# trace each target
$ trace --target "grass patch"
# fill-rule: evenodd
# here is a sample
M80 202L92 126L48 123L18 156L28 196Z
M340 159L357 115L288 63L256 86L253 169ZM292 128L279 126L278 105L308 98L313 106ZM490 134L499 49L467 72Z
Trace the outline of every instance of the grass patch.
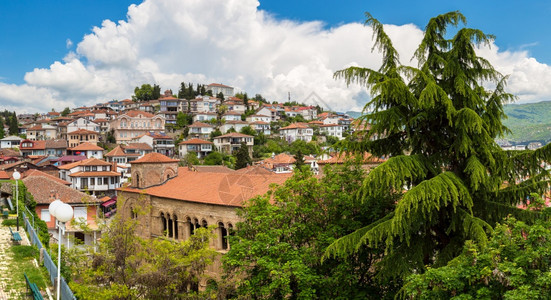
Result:
M13 259L7 271L7 277L11 278L8 284L8 289L25 290L26 288L26 283L23 274L26 273L30 281L31 282L35 283L40 290L44 290L46 287L46 282L44 277L40 268L35 266L34 260L38 255L38 248L31 246L19 245L15 245L10 248L13 254Z
M7 226L16 226L17 219L5 219L2 221L2 225ZM20 224L21 226L21 223Z

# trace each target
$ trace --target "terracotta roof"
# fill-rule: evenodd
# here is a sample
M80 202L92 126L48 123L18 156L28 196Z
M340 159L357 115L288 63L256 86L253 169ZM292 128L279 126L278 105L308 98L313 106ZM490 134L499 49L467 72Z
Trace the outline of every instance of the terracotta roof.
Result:
M154 117L154 115L148 112L143 111L139 110L132 110L124 112L124 114L130 117L134 118L141 114L144 118L150 118Z
M10 178L9 174L6 172L2 170L0 170L0 180L9 180Z
M206 86L211 87L221 87L232 88L229 86L217 83L212 83Z
M80 135L85 134L98 134L98 132L88 130L84 129L78 129L78 130L67 133L70 134L76 134Z
M229 120L224 123L226 124L249 124L245 121L237 120Z
M74 151L103 151L103 148L88 142L84 142L74 147L69 149L69 150Z
M44 172L38 170L32 169L30 169L22 173L22 178L37 176L40 177L46 177L56 181L59 183L66 185L71 185L71 183L54 176Z
M20 149L26 149L24 150L31 149L45 149L46 141L42 140L36 141L33 141L25 140L21 142ZM23 147L22 145L27 142L31 142L33 146L31 147Z
M69 203L73 204L80 203L99 203L100 201L96 198L76 190L49 177L45 176L30 176L22 179L28 191L32 195L37 204L48 204L55 200L51 198L51 193L58 193L61 200L65 203Z
M241 113L234 111L230 111L226 112L223 116L228 115L236 115L241 116Z
M119 145L112 150L106 154L104 155L109 157L116 156L126 156L126 154L122 146Z
M27 129L27 130L32 131L40 130L44 130L41 125L37 125L33 126Z
M298 129L298 128L302 129L309 128L309 126L307 124L303 123L292 123L286 127L280 128L280 130L293 129Z
M213 125L205 123L199 122L194 122L196 123L192 123L194 124L187 126L191 128L192 127L214 127Z
M123 148L128 149L145 150L153 150L151 146L146 143L130 143Z
M145 193L153 196L185 201L217 205L238 207L242 206L244 201L256 196L265 194L270 188L271 184L282 184L293 174L276 174L271 172L264 174L240 174L236 172L232 173L204 172L197 172L191 171L184 167L178 169L178 176L161 185L148 188L143 190L131 188L122 188L118 190L136 193Z
M108 122L108 120L103 118L98 118L94 120L94 122L99 123Z
M69 176L74 177L91 177L110 176L118 176L122 175L118 172L112 171L85 171L83 172L78 172L70 174Z
M65 165L57 167L62 170L68 170L73 168L77 166L102 166L111 165L111 163L95 158L91 158L72 163Z
M155 153L151 153L147 154L140 158L129 163L132 163L130 164L143 163L163 163L178 162L178 160L172 159L162 154L153 152Z
M196 138L192 138L192 139L185 141L180 142L179 145L188 144L213 144L212 142L203 140L201 139Z
M256 122L252 122L249 124L262 125L269 125L270 123L262 121L254 121Z
M20 152L9 149L0 149L0 155L13 157L17 157L21 156Z
M239 174L258 175L271 175L274 173L273 172L262 166L257 165L255 166L249 166L235 171Z
M55 148L60 148L62 149L67 148L68 144L67 140L63 139L58 139L60 140L46 140L45 143L45 148L50 148L48 149Z
M285 153L281 153L281 154L276 155L272 158L268 158L262 161L263 162L269 164L292 164L296 162L296 159L291 155Z
M240 133L235 132L231 132L233 133L230 133L216 137L215 138L215 139L229 137L253 137L253 136Z
M232 173L236 172L236 171L225 166L217 165L196 165L192 167L198 172L207 172L226 173Z

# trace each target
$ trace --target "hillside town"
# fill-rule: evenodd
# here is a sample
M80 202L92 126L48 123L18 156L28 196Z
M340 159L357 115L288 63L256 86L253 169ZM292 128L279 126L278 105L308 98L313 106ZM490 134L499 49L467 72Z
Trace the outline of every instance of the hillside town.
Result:
M149 213L139 216L139 233L143 238L164 237L176 240L187 240L199 228L214 225L217 237L211 241L211 247L224 254L231 246L227 237L240 219L235 211L248 200L266 193L273 184L281 184L291 177L298 160L314 174L321 176L323 166L329 164L343 164L346 155L339 154L330 146L356 131L364 132L367 126L342 113L324 111L318 106L274 102L270 103L258 95L257 100L249 99L242 93L235 94L233 87L215 83L204 86L197 85L198 91L192 99L180 98L169 90L155 99L148 100L130 99L100 103L93 106L30 114L4 113L4 137L0 139L0 176L5 180L13 179L17 172L36 203L35 210L37 217L46 222L52 243L60 243L68 247L94 246L103 234L99 223L106 223L116 214L129 218L138 218L133 211L138 207L150 207ZM69 226L65 235L58 242L55 219L47 209L56 198L71 205L74 210L74 220L78 220L86 226ZM4 206L13 208L13 193L5 187L2 196ZM365 157L363 162L367 169L381 163L379 158ZM214 266L210 271L214 276L220 271Z

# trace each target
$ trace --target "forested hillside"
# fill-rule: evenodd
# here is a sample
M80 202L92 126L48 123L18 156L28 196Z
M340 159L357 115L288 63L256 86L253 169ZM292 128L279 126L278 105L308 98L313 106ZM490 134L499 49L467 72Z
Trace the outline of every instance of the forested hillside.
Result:
M551 101L543 101L543 102L523 104L512 104L504 106L504 110L508 117L503 123L512 131L512 134L507 136L505 139L511 141L511 142L522 143L534 141L540 141L545 144L551 141Z

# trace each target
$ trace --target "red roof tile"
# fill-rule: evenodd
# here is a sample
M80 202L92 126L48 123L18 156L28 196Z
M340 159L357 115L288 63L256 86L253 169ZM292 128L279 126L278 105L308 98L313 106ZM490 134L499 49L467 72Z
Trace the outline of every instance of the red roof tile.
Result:
M253 136L240 133L235 132L231 132L233 133L230 133L216 137L215 138L215 139L229 137L253 137Z
M103 148L100 147L96 145L86 142L84 142L74 147L69 149L69 150L74 151L103 151Z
M131 164L142 163L163 163L178 162L178 160L172 159L162 154L154 152L155 153L150 153L145 155L141 158L130 162Z
M206 172L197 172L191 171L186 168L179 168L177 176L163 184L143 190L131 188L122 188L118 190L136 193L145 193L153 196L185 201L217 205L239 207L243 205L243 202L255 196L264 194L270 189L270 185L275 184L282 184L293 174L277 174L269 172L264 174L241 174L236 172L232 173Z
M185 141L180 142L179 145L190 144L213 144L212 142L203 140L201 139L196 138L192 138L192 139Z

